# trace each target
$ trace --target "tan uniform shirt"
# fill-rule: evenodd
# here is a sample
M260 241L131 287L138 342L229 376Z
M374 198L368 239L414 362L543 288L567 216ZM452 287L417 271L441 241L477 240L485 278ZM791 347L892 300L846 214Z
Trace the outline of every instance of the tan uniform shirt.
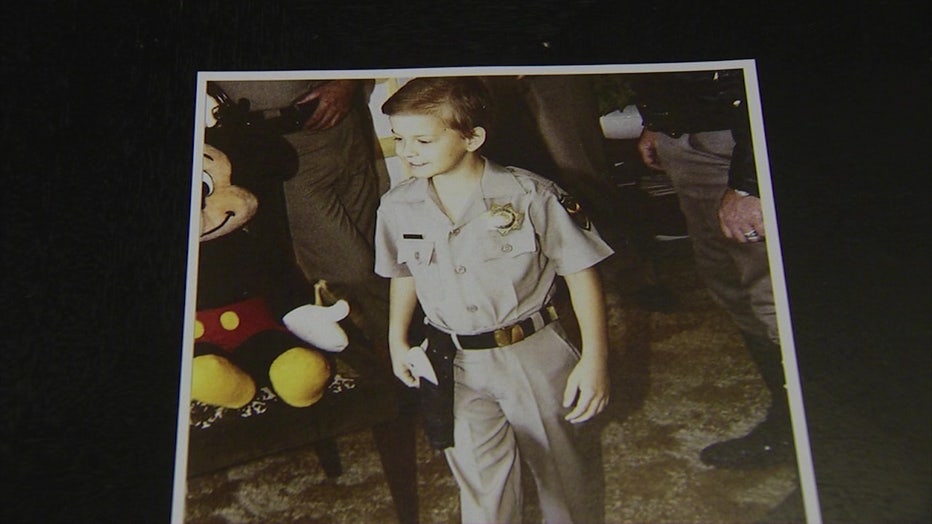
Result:
M589 268L613 253L581 212L571 215L570 211L579 209L556 184L530 172L516 168L504 168L486 160L484 172L477 190L458 223L453 223L444 213L428 179L408 179L384 195L378 213L376 232L376 273L384 277L414 277L418 299L429 321L442 330L464 335L486 332L527 318L546 304L552 296L556 276L570 274Z

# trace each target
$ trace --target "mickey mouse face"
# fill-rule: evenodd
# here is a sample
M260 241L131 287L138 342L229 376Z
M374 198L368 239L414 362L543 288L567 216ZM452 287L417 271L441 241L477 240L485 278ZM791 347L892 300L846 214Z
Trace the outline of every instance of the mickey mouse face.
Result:
M241 228L256 214L258 207L258 200L254 194L243 188L232 184L231 178L232 172L230 160L224 153L209 144L205 144L203 158L201 220L200 241L208 241L225 235Z

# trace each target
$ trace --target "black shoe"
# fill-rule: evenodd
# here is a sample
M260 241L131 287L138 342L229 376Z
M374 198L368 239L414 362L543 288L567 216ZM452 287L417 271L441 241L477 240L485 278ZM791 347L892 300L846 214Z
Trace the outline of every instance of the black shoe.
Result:
M746 436L709 445L700 452L700 459L704 464L715 467L729 469L757 469L790 462L794 459L794 446L791 436L786 432L769 430L762 425L754 429Z
M641 307L648 311L666 313L672 312L677 304L677 300L673 293L667 288L660 285L652 284L638 289L634 294L634 301Z

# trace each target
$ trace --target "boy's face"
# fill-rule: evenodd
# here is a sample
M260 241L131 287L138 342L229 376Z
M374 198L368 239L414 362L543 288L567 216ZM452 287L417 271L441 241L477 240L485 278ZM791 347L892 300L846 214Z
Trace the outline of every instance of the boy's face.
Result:
M427 178L452 172L463 166L464 159L477 150L484 140L484 131L477 127L473 137L464 138L458 131L448 127L442 119L431 115L421 114L397 114L389 117L395 142L396 153L404 162L412 176L418 178Z

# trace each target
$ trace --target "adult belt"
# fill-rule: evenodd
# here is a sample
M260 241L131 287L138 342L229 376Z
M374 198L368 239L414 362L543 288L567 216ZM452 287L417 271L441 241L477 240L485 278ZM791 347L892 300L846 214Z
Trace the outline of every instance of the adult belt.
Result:
M317 100L298 105L293 105L275 109L246 112L243 118L243 124L260 130L282 134L290 133L303 129L305 123L315 111L318 105Z
M484 333L472 335L463 335L451 334L454 344L459 348L466 350L495 348L507 346L521 341L529 337L537 331L559 318L555 308L552 304L548 304L527 318L517 323Z
M315 99L300 105L296 104L278 108L263 110L251 110L251 104L249 100L243 99L233 102L225 92L214 83L208 82L208 94L214 98L218 103L213 115L221 126L246 126L260 131L281 134L287 134L302 129L305 123L316 110L320 99Z

